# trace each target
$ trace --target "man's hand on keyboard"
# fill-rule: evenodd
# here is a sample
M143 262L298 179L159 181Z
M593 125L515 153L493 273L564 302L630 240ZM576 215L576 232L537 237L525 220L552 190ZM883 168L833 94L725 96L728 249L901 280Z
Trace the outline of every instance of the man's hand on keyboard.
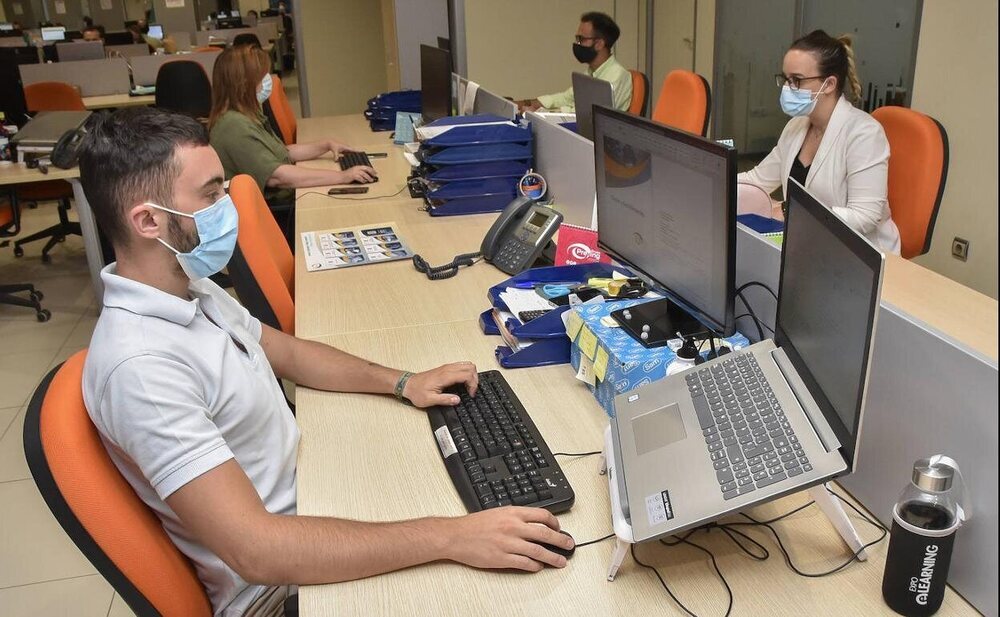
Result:
M438 405L455 405L459 403L459 396L444 391L457 384L464 384L472 397L478 387L478 373L475 365L471 362L459 362L444 365L430 370L415 374L407 381L403 391L403 396L411 402L414 406L422 408Z
M330 139L328 146L331 153L332 152L335 158L339 158L343 152L355 152L362 151L350 146Z
M375 181L378 176L377 171L371 167L359 165L340 172L344 179L341 183L346 184L353 182L364 183L369 183Z
M539 542L563 547L568 550L574 546L572 538L559 532L559 520L548 511L540 508L502 507L475 513L452 521L452 532L447 554L449 559L475 567L492 569L511 568L535 572L541 570L545 564L561 568L567 563L565 558L542 547Z

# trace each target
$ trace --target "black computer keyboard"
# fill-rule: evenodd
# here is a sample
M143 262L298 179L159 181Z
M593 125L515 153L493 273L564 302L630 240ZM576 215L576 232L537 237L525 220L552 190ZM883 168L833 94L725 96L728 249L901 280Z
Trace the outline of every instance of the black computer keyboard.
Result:
M435 407L428 410L429 420L448 472L467 510L471 512L507 505L536 506L558 513L572 507L575 496L561 469L526 411L502 375L497 371L479 372L479 388L474 398L469 396L464 386L449 391L462 397L460 403L453 407Z
M340 156L339 163L342 170L346 170L356 166L364 166L373 167L370 160L365 152L347 151L343 151Z

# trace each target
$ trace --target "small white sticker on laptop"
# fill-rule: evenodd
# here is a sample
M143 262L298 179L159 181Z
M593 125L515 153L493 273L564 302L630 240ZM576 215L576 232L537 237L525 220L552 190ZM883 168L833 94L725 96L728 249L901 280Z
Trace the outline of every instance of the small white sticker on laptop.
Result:
M437 429L434 432L438 445L443 457L446 458L458 452L451 434L447 426L442 426Z
M670 499L669 491L665 490L646 497L645 501L649 526L653 526L661 524L675 517L674 516Z

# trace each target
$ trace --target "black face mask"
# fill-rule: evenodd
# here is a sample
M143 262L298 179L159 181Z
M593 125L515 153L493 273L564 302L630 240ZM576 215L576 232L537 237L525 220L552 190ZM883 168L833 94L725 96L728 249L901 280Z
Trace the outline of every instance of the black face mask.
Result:
M596 57L597 55L597 50L593 47L589 47L578 43L573 43L573 54L578 62L590 64Z

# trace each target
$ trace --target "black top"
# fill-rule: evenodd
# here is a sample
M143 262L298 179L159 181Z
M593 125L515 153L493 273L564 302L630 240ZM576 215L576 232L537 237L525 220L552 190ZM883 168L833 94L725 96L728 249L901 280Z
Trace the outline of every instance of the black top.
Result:
M807 166L803 165L798 156L796 156L790 171L790 177L796 180L801 185L804 187L809 170L811 166Z

